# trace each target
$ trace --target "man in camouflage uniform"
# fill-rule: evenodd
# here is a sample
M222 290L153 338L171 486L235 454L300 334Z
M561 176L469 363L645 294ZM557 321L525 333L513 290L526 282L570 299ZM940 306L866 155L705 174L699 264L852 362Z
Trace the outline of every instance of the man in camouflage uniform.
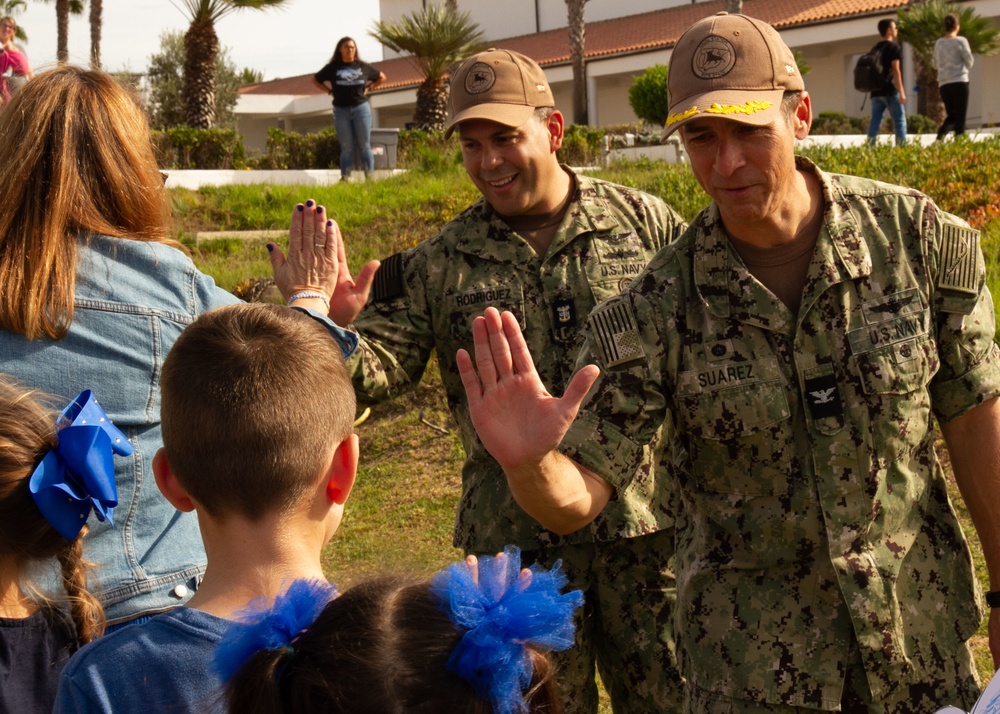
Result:
M685 524L677 526L676 639L690 712L878 711L893 714L932 712L948 702L970 710L980 691L968 642L983 613L968 547L951 504L933 444L933 417L940 422L960 487L983 543L993 588L1000 577L997 519L1000 476L1000 357L978 233L918 192L861 178L828 174L794 154L794 141L808 136L812 108L792 54L769 25L745 16L720 14L695 23L679 40L670 61L668 134L680 128L693 171L713 201L678 240L659 253L630 287L592 312L584 365L558 401L543 392L512 316L491 311L474 323L477 375L467 353L457 358L474 422L487 449L502 463L515 498L542 523L569 529L586 523L628 488L645 444L668 414L675 425L667 440ZM1000 633L994 614L989 622L995 662Z
M568 712L597 712L595 659L615 712L666 712L679 710L682 694L670 632L675 585L672 571L673 519L666 489L656 487L653 461L661 452L653 446L637 463L632 485L587 528L565 537L542 527L513 500L503 472L477 440L455 364L456 350L472 346L471 322L489 305L515 313L531 346L546 357L540 367L543 382L557 392L569 381L582 340L582 322L598 302L617 294L639 273L653 255L687 226L665 202L636 190L585 177L558 163L556 152L563 138L563 121L541 69L532 60L514 52L491 50L468 59L452 79L450 132L459 132L466 170L484 196L431 239L381 262L367 306L357 315L372 266L366 266L354 284L346 273L332 299L331 316L340 324L352 324L361 339L357 352L348 361L360 402L375 403L411 390L420 381L432 352L436 352L451 411L458 424L467 456L453 542L468 553L492 554L513 543L522 548L524 561L549 565L561 558L572 587L584 590L586 602L578 622L576 647L556 658Z

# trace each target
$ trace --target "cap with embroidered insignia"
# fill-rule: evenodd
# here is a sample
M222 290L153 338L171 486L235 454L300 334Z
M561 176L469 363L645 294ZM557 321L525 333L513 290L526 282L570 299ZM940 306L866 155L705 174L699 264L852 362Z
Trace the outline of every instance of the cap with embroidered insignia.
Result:
M680 36L670 59L668 73L669 110L663 139L695 117L708 116L722 117L742 123L763 126L773 121L777 114L784 91L801 91L805 88L793 54L774 29L767 23L752 17L721 12L695 23Z
M449 103L452 117L447 125L445 134L448 138L460 122L472 119L484 119L512 127L522 126L538 107L554 107L553 95L543 71L534 60L517 52L490 48L467 59L452 76Z

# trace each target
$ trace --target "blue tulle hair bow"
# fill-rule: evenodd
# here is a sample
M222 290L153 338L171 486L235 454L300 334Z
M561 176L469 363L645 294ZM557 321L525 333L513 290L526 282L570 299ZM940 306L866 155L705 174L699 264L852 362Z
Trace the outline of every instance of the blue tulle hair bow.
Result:
M265 598L257 598L250 602L246 609L236 614L237 623L229 628L216 650L213 661L213 668L224 683L232 678L257 651L279 649L290 646L302 631L308 628L336 595L336 587L331 583L320 580L299 579L292 582L288 588L274 599L273 605Z
M532 565L530 576L521 578L520 550L509 545L501 555L478 559L478 584L465 562L455 564L437 574L432 583L432 592L440 598L442 608L463 635L448 661L448 669L471 684L478 696L491 702L495 714L511 714L528 710L522 693L531 683L533 669L527 646L554 651L566 650L574 644L573 612L584 602L580 590L561 593L567 582L558 561L550 571Z
M133 449L126 436L112 423L89 389L77 395L61 413L56 424L58 445L46 454L30 476L29 489L38 508L49 523L68 541L74 540L83 528L91 511L95 511L99 520L109 522L113 527L113 509L118 503L113 454L130 455Z

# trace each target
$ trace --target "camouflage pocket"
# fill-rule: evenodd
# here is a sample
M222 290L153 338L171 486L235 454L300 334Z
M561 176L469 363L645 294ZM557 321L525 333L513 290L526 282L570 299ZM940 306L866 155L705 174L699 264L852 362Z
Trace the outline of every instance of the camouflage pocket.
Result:
M882 467L910 452L923 441L930 426L931 410L929 384L940 364L935 342L928 334L917 337L856 355L852 359L860 375L868 407L869 426L874 450Z
M773 495L786 492L790 477L782 466L789 463L794 449L790 411L782 381L774 380L749 383L738 386L679 397L679 427L689 432L690 467L693 483L708 491L749 496Z

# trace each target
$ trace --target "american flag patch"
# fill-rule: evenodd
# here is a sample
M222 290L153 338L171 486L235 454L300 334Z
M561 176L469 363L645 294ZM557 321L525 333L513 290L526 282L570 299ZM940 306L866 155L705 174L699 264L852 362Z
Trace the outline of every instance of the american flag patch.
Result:
M943 226L943 238L941 252L941 271L938 281L938 288L973 294L978 294L978 261L980 232L973 229L950 224Z
M611 300L599 306L589 318L589 326L595 338L601 359L605 367L610 368L645 357L637 326L630 303L626 300L621 298Z
M372 302L380 302L399 297L404 293L402 274L402 256L399 252L382 261L373 281L372 292Z

